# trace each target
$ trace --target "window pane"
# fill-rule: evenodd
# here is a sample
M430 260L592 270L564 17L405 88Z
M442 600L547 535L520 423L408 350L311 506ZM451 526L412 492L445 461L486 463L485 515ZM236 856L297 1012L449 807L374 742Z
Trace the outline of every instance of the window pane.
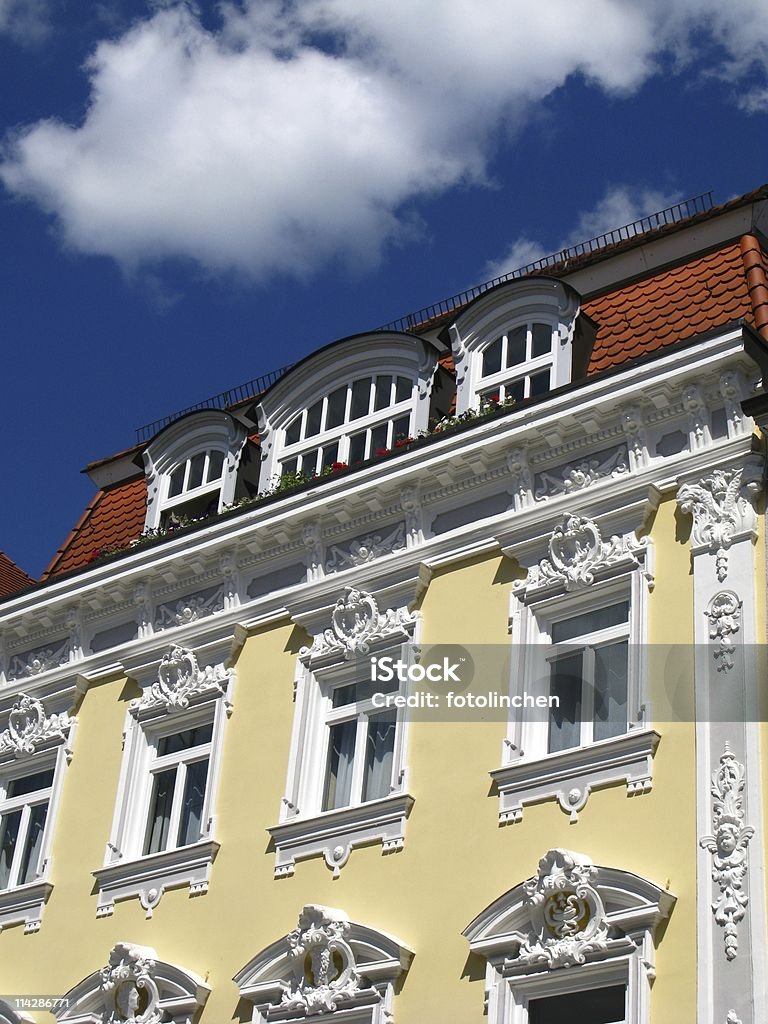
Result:
M629 610L629 602L621 602L614 605L592 610L552 624L552 643L561 643L577 637L582 637L600 630L628 622Z
M219 479L222 475L224 463L224 454L220 451L211 451L209 454L209 460L208 471L206 481L211 482Z
M395 400L398 402L404 401L410 398L412 393L413 387L411 380L405 377L399 376L397 378L396 393Z
M184 486L184 480L187 463L185 462L176 468L170 475L169 488L168 497L174 497L182 493Z
M374 427L371 431L371 439L370 454L374 455L378 452L388 449L388 434L389 424L385 423Z
M300 468L301 472L310 476L311 476L317 472L317 465L318 449L305 453L300 460Z
M533 397L545 394L550 390L550 372L547 370L531 376L530 381L530 396Z
M208 770L208 760L204 759L193 763L187 766L186 776L178 841L179 847L199 841L202 831L202 816Z
M594 738L596 741L624 734L627 730L627 690L628 668L628 646L627 641L602 647L595 648Z
M506 365L507 367L519 365L527 359L526 347L527 325L520 325L510 331L507 337L507 352Z
M346 409L347 387L345 386L336 390L329 395L326 417L326 430L341 425L344 421Z
M531 1000L528 1007L529 1024L624 1024L626 1017L626 986L612 986L590 990Z
M33 806L30 810L29 824L18 877L18 884L25 884L34 880L36 876L40 857L44 830L48 807L48 802Z
M399 684L397 673L393 671L391 680L385 681L376 681L368 680L336 687L331 694L332 707L336 708L346 706L361 701L370 700L374 693L390 693L398 690Z
M333 443L333 444L325 446L322 450L322 468L330 467L332 464L338 461L338 442Z
M362 800L365 801L378 799L388 795L390 791L392 776L392 767L396 726L396 715L394 711L388 711L382 714L370 717L367 732Z
M281 476L293 475L296 474L298 465L298 458L284 461L281 468Z
M298 442L301 436L301 426L302 416L300 413L288 426L286 430L285 439L285 444L292 444Z
M152 794L144 850L144 855L160 852L167 848L171 812L177 771L177 767L172 768L153 775Z
M552 327L546 324L534 323L532 326L532 357L541 356L551 351L552 335Z
M501 370L502 350L502 339L499 338L484 349L483 354L482 372L483 378Z
M504 386L504 399L513 399L516 401L521 401L524 399L525 381L524 379L520 379Z
M369 411L371 387L372 381L369 377L364 379L355 381L352 386L352 393L350 418L355 419L367 415Z
M362 432L351 437L349 449L349 460L350 466L365 459L365 449L367 432Z
M32 775L22 777L11 780L8 787L7 795L9 798L32 793L49 788L53 783L54 770L53 769L43 772L39 772Z
M391 403L392 383L392 375L383 375L376 378L374 410L378 410L389 407Z
M186 490L194 489L202 484L206 457L205 453L199 453L190 460L190 471Z
M159 741L157 747L158 756L175 753L195 747L211 741L212 735L212 723L207 724L163 737Z
M559 706L550 708L549 749L550 753L571 748L579 745L581 738L582 658L582 651L556 660L551 666L550 696L559 698Z
M351 801L351 788L357 725L357 719L350 720L332 725L329 729L329 744L323 807L323 811L348 806Z
M322 409L322 399L313 405L307 412L307 418L304 436L309 437L313 436L320 432L321 427Z
M13 858L16 846L21 816L20 809L2 817L0 821L0 889L6 889L9 884Z
M403 416L393 421L393 446L397 440L402 440L409 437L410 420L410 416Z

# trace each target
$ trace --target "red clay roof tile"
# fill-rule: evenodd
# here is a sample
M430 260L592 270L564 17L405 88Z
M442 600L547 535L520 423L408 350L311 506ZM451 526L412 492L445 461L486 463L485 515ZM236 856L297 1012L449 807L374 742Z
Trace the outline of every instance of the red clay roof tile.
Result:
M0 598L10 595L32 584L36 581L19 567L15 562L2 552L0 552Z

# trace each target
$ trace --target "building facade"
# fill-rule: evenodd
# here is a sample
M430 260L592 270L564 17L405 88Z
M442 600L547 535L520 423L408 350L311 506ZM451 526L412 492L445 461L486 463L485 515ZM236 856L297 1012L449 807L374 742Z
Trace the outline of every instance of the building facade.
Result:
M258 394L175 418L134 448L88 467L99 491L38 584L14 577L0 607L0 1019L81 1022L294 1022L496 1024L762 1024L768 1017L766 950L766 563L764 501L764 377L768 363L768 188L635 235L536 273L510 278L407 330L382 330L343 339L307 357Z

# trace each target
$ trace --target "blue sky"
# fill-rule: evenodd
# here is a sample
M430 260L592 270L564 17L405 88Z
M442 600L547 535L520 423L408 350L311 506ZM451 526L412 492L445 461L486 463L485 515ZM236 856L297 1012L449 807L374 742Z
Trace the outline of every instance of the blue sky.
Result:
M338 337L376 326L514 266L706 190L721 202L768 180L765 139L768 126L768 7L763 0L550 0L546 5L506 0L392 0L387 4L365 0L237 0L224 4L0 0L0 238L0 299L5 385L0 417L6 466L5 499L0 508L0 547L35 576L43 570L95 491L79 471L86 463L132 445L136 427L287 363Z

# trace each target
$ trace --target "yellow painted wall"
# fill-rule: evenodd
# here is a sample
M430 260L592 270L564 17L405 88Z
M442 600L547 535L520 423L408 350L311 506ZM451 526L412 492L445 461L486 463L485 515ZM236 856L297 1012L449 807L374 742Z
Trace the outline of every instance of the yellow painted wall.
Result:
M596 862L638 873L673 891L679 899L659 948L652 1024L693 1022L695 999L695 772L693 727L689 722L658 726L663 735L654 766L653 792L629 799L622 784L593 793L575 825L554 801L525 808L522 823L501 828L488 772L500 765L504 723L411 723L407 760L414 803L402 852L382 856L380 845L356 850L336 881L320 858L297 863L295 876L276 881L266 828L276 823L284 790L293 715L293 683L298 637L288 624L251 635L239 656L233 718L227 723L216 813L216 839L221 843L208 894L190 899L186 890L167 892L149 921L136 899L117 904L112 917L96 921L92 869L101 866L113 814L127 701L136 695L131 685L117 679L92 686L81 703L73 762L68 770L53 847L55 887L38 934L28 935L13 927L0 936L0 989L6 992L62 994L104 963L114 942L129 941L154 947L161 958L202 974L213 988L202 1024L250 1018L250 1008L239 1004L232 976L266 945L293 929L305 902L341 907L351 918L395 935L417 953L396 1005L397 1024L482 1024L483 964L470 959L461 930L492 901L535 872L539 858L549 847L562 846L587 854ZM490 556L444 572L433 578L423 602L424 642L508 643L510 563ZM657 643L689 643L692 639L690 552L671 502L664 502L650 529L656 548L656 585L650 597L650 637ZM651 678L651 702L660 697Z

